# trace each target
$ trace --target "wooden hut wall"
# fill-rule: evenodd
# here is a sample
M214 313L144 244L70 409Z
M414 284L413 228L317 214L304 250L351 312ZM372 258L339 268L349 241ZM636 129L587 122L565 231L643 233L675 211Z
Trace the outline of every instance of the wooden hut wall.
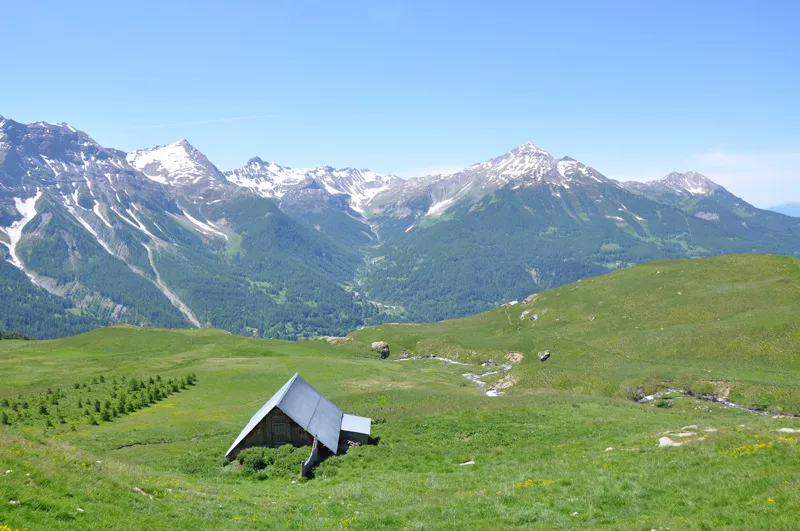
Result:
M238 450L256 446L277 447L287 444L297 446L312 445L313 437L284 413L276 408L260 422L254 428L240 443Z

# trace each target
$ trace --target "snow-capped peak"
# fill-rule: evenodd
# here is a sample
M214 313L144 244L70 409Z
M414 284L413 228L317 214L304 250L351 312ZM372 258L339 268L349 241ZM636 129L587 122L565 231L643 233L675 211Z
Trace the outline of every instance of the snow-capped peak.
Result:
M244 166L226 174L229 181L242 187L248 188L265 197L280 198L294 188L306 186L309 182L316 182L318 186L333 195L341 195L345 194L350 196L349 206L359 212L363 212L365 207L374 196L387 189L400 178L394 176L379 174L366 169L355 169L351 168L335 169L329 166L314 168L298 168L284 167L272 162L265 162L258 157L254 157Z
M539 177L545 172L552 168L554 158L548 153L529 142L520 145L511 151L487 161L475 164L458 173L478 172L487 174L491 180L506 182L525 176Z
M657 182L656 183L677 193L688 193L692 195L709 195L719 190L720 186L701 174L693 171L690 171L685 173L673 172Z
M550 153L538 147L529 141L518 146L509 153L517 155L537 156L542 157L551 157Z
M224 185L225 179L221 172L199 151L192 146L185 138L173 143L130 152L126 156L127 162L150 179L163 184L180 185L199 184L205 182L212 185Z

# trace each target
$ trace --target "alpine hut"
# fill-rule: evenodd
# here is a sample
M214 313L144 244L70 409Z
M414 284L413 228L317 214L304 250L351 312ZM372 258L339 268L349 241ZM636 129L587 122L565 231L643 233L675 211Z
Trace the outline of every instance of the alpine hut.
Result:
M312 458L316 461L317 441L334 454L346 449L351 443L364 444L369 441L371 419L343 413L339 408L303 379L299 374L295 373L258 411L250 420L226 453L226 457L232 461L241 450L254 446L277 447L287 444L297 446L312 445Z

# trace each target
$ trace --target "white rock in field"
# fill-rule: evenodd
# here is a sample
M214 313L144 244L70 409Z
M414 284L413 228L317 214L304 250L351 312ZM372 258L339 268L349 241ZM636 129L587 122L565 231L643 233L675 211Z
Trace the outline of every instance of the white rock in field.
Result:
M371 345L372 350L378 352L382 360L383 359L388 358L390 354L390 349L389 344L384 341L375 341Z
M800 429L782 428L775 430L782 433L800 433Z
M669 447L682 446L683 443L674 441L668 437L661 437L658 443L660 448L661 447Z

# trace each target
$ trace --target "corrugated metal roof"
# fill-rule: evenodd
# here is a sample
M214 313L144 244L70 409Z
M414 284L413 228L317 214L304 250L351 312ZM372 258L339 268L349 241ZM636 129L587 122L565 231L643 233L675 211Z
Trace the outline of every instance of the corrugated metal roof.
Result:
M345 431L364 434L370 436L371 420L370 418L347 414L343 414L341 426L341 431Z
M279 409L310 434L317 437L320 442L335 454L338 449L339 433L341 428L343 415L341 410L304 380L297 372L279 391L269 399L250 420L229 449L225 456L230 454L241 442L275 407Z
M335 454L338 448L339 434L343 413L339 408L306 382L303 378L296 374L293 382L278 403L278 407L282 411L310 434L317 437L320 442Z

